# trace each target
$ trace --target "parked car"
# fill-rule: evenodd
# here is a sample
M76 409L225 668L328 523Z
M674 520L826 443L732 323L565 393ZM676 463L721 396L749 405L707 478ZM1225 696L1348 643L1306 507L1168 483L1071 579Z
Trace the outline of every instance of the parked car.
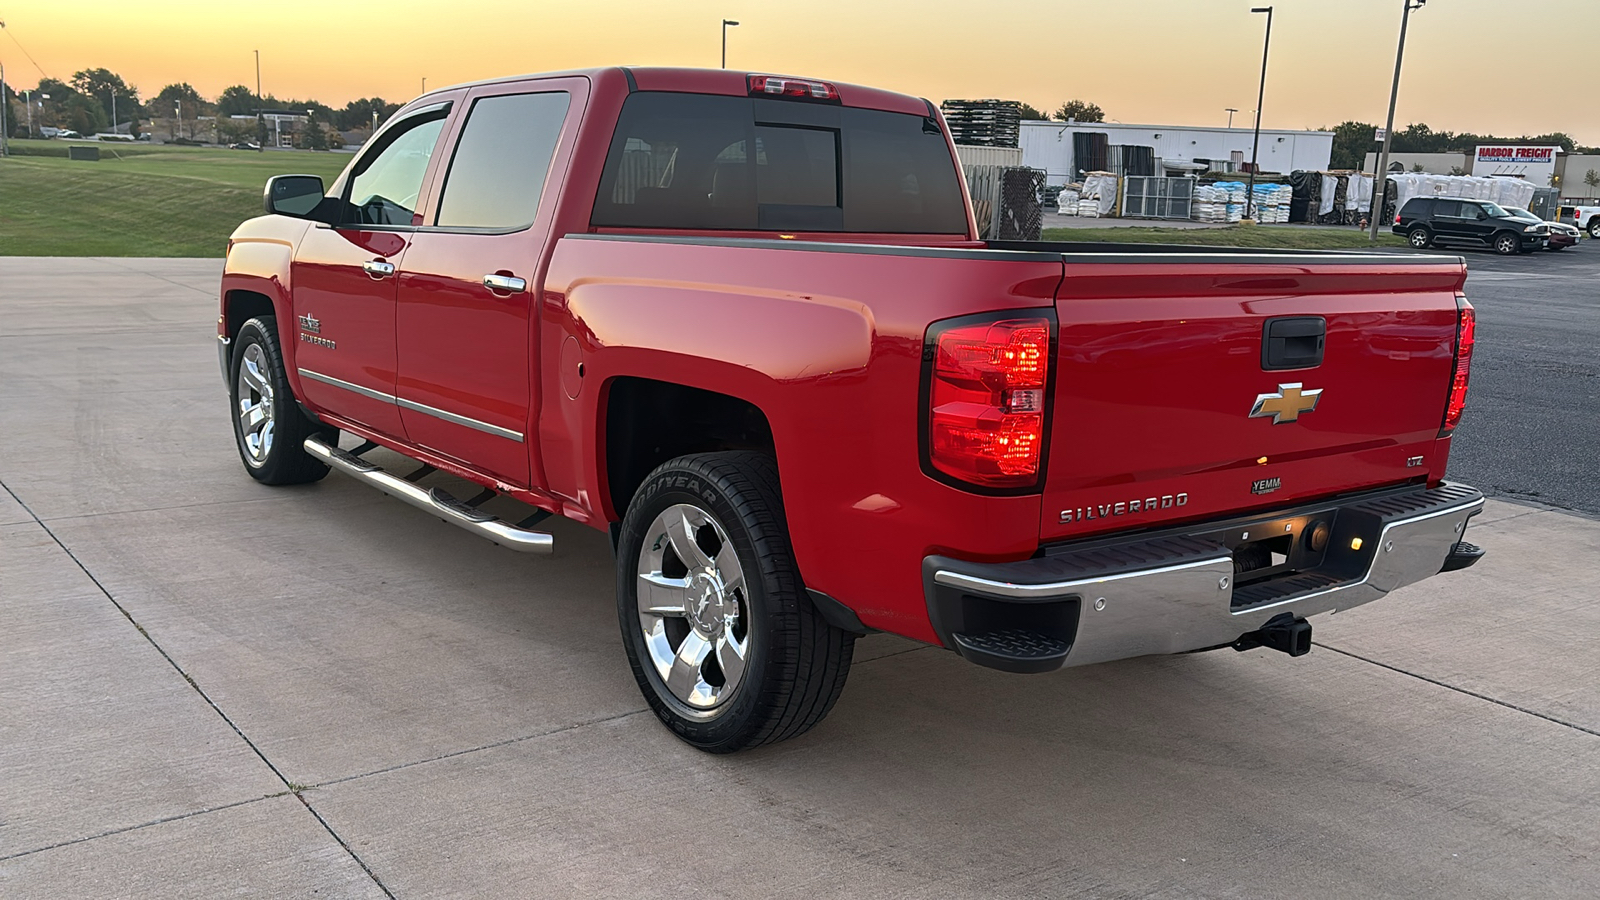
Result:
M1407 201L1397 213L1392 229L1395 234L1404 235L1413 248L1422 249L1435 246L1471 246L1491 248L1504 256L1541 249L1548 238L1549 230L1547 223L1519 220L1497 204L1488 201L1460 198L1413 197Z
M1600 206L1567 205L1561 207L1558 216L1559 222L1571 224L1578 228L1587 232L1591 238L1600 239Z
M254 142L237 142L229 145L229 149L242 150L261 150L260 145Z
M1296 656L1311 650L1310 615L1355 606L1482 557L1463 537L1483 495L1443 477L1465 401L1476 323L1459 257L1099 244L980 242L948 128L930 101L855 85L718 70L613 68L495 80L430 92L400 109L329 186L311 174L269 180L264 215L241 224L228 242L216 336L238 452L249 477L273 486L318 481L332 468L506 548L549 554L556 538L536 526L552 513L610 534L616 555L617 611L625 657L649 706L675 734L700 749L724 753L796 736L822 720L845 685L856 635L882 630L950 649L977 665L1034 673L1147 654L1264 646ZM380 445L416 460L416 471L392 473L367 453ZM482 505L499 496L529 505L530 516L497 517ZM457 499L437 483L436 470L475 485L477 496ZM469 582L448 603L474 602Z
M1562 250L1579 243L1583 233L1575 226L1557 222L1548 222L1527 209L1514 207L1505 207L1506 211L1515 217L1529 222L1546 224L1549 230L1546 250Z

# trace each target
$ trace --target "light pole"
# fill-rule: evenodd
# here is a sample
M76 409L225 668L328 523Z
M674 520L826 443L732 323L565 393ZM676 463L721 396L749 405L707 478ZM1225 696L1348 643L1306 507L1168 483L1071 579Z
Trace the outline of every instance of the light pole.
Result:
M1403 6L1402 21L1385 131L1375 176L1372 205L1370 211L1370 242L1376 243L1386 198L1386 184L1388 176L1388 164L1397 98L1409 13L1414 9L1421 9L1427 0L1402 0Z
M1247 191L1247 200L1245 218L1253 221L1253 203L1256 174L1259 168L1258 158L1261 117L1261 111L1263 107L1265 81L1267 66L1273 10L1272 6L1252 8L1251 13L1265 13L1267 17L1260 82L1256 112L1249 184Z
M726 56L727 30L729 26L737 27L740 23L734 20L723 19L721 22L722 47L721 56L721 68L726 69Z
M1233 115L1238 111L1236 108L1226 108L1225 110L1228 114L1228 122L1227 127L1231 130L1231 123Z
M117 134L116 96L114 87L108 87L111 101L111 125L113 134Z
M257 146L258 152L264 152L265 136L265 129L262 117L263 109L263 104L261 84L259 49L253 51L255 55L256 78L257 120Z
M174 141L181 139L181 101L175 99L175 114Z

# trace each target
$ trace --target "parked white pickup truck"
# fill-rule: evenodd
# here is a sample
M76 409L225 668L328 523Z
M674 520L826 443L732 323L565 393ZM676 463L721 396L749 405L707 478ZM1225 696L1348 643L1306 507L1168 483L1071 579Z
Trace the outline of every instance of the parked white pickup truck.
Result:
M1600 239L1600 206L1564 206L1560 208L1558 221L1574 225L1579 228L1587 231L1591 238Z

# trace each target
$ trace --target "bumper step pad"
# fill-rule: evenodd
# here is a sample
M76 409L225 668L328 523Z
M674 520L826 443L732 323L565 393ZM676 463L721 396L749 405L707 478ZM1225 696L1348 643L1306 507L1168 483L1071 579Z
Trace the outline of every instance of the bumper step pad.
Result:
M956 650L969 661L995 669L1022 674L1031 674L1052 671L1062 666L1070 649L1070 643L1036 632L1016 629L976 634L952 634Z

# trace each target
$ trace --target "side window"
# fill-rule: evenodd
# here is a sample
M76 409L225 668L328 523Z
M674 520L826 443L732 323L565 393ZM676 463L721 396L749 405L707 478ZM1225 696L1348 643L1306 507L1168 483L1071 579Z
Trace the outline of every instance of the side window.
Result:
M445 122L445 110L419 117L415 123L403 123L404 131L397 136L351 178L341 224L380 225L411 225L428 164Z
M1461 205L1458 201L1440 200L1435 200L1433 203L1433 217L1441 217L1456 218L1460 217L1460 209Z
M450 163L435 224L445 226L503 229L527 228L534 220L549 168L571 100L565 91L483 97L473 103Z

